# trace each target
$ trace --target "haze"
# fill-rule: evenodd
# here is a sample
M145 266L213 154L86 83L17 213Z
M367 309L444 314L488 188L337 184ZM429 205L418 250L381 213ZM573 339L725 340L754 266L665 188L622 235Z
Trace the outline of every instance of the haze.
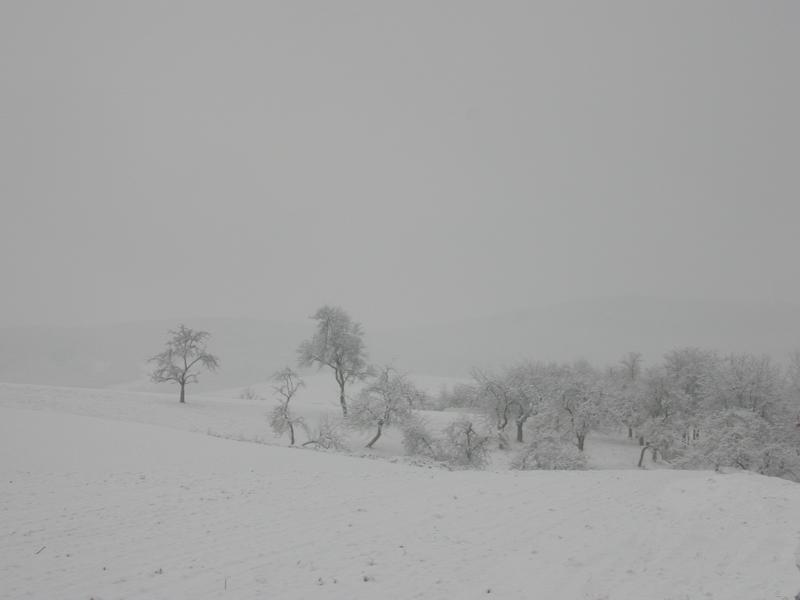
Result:
M368 326L386 328L476 317L579 299L625 296L800 302L798 204L800 4L793 2L616 2L610 3L446 2L236 2L4 2L0 6L0 203L0 326L74 324L201 316L303 320L323 303L340 304Z

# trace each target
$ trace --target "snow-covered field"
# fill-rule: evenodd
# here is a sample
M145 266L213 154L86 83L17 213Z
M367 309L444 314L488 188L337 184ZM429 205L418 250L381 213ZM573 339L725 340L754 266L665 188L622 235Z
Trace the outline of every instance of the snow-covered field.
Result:
M192 396L184 407L173 396L0 384L0 598L82 599L155 598L363 598L654 599L789 599L800 590L800 486L787 481L746 474L627 469L578 472L455 472L386 461L223 439L205 433L275 442L264 421L271 402ZM626 462L630 446L605 440L596 456ZM309 395L303 413L335 411L336 403ZM378 454L398 452L398 436L387 435Z

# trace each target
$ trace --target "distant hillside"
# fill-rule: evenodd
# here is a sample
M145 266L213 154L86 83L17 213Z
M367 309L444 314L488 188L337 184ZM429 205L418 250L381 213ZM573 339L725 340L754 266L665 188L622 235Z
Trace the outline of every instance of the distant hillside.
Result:
M488 366L503 364L524 358L539 360L569 360L584 358L598 364L612 364L628 351L642 352L647 363L655 364L671 349L683 346L696 346L718 350L723 353L736 352L766 353L781 361L791 350L800 348L800 306L787 304L680 301L634 298L574 302L410 330L383 333L372 341L372 348L378 353L396 357L408 369L446 375L461 375L473 365Z
M0 381L95 387L113 386L141 390L164 389L149 383L147 358L161 351L169 330L177 325L178 321L147 321L94 327L54 328L17 328L0 330ZM202 376L196 389L205 390L236 386L266 379L272 372L286 364L294 364L296 347L303 338L308 336L314 325L283 323L245 319L188 319L184 322L192 328L206 330L212 333L208 349L221 358L221 369L215 374Z
M365 322L367 345L373 362L392 362L404 370L427 375L464 376L472 366L494 366L525 358L541 360L569 360L583 357L598 364L612 364L627 351L640 351L649 365L658 362L669 349L692 345L728 352L767 353L780 360L792 349L800 348L800 307L788 304L697 302L642 299L615 299L569 303L489 317L401 330L374 330ZM17 328L0 330L0 381L94 387L110 386L142 390L158 389L147 381L146 359L161 350L167 332L178 321L152 321L95 327L73 328ZM281 366L295 364L297 345L313 332L313 322L282 323L248 319L188 319L187 325L212 332L210 349L221 357L222 367L217 374L202 377L198 390L231 388L262 381Z

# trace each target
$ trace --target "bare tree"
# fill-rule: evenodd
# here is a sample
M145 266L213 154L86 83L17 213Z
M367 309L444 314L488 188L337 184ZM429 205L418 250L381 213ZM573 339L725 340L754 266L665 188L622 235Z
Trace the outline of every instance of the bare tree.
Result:
M210 336L209 332L192 330L181 323L176 330L170 330L165 350L148 360L156 365L155 369L151 375L151 380L156 383L173 382L180 386L180 403L185 403L185 385L198 381L197 374L203 368L214 372L219 366L219 359L206 351L206 341Z
M369 373L361 325L353 321L349 315L340 307L323 306L311 318L317 320L317 330L311 339L303 342L298 349L298 358L300 367L317 366L321 368L326 366L332 369L339 388L339 399L343 415L347 417L346 385L354 381L364 379Z
M624 373L625 379L631 382L635 381L640 377L642 369L642 355L637 352L629 352L623 356L620 362Z
M272 376L274 393L278 399L278 403L273 409L270 415L270 425L276 435L280 436L287 430L290 435L290 445L295 445L295 426L302 425L303 421L302 417L295 416L288 405L300 388L305 385L301 377L290 368L286 367Z

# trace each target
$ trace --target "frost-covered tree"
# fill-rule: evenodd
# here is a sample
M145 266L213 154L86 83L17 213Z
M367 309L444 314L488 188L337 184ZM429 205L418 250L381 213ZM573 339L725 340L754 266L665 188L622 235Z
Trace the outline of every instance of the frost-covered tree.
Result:
M488 418L495 430L499 445L501 449L506 448L508 444L505 430L512 417L512 410L517 400L510 387L507 380L503 375L489 372L478 369L473 369L471 374L475 384L480 408Z
M278 400L278 404L273 409L270 414L270 425L274 433L279 436L288 431L290 436L290 445L295 445L295 428L303 423L303 418L295 415L289 406L290 401L305 384L300 376L287 366L272 376L274 394Z
M738 467L763 473L791 477L797 470L795 463L799 446L795 444L795 432L787 423L791 421L786 382L781 371L769 358L744 354L732 355L722 358L711 352L691 348L674 351L666 355L663 367L650 370L644 379L646 390L644 405L647 417L640 430L647 441L647 447L676 464L691 467Z
M778 424L772 423L749 408L722 409L708 416L704 425L704 434L699 441L691 446L678 461L678 466L686 468L704 468L711 467L717 470L723 467L733 467L757 472L762 474L782 477L800 481L800 455L784 437Z
M638 427L639 441L640 446L650 449L655 456L672 457L688 442L683 412L683 408L687 405L685 392L662 364L649 368L642 378L641 384L643 389L642 406L642 420Z
M790 355L785 381L786 390L785 394L786 402L785 406L789 414L789 418L800 436L800 350L795 350Z
M505 378L514 401L511 407L511 411L516 428L516 440L519 444L524 442L524 432L526 424L530 418L535 416L545 409L547 400L552 392L552 387L550 379L550 367L544 364L531 362L520 362L505 371Z
M616 374L609 379L608 393L606 409L611 419L625 427L628 439L633 439L635 431L639 430L646 418L644 407L644 399L645 389L641 380L629 382L617 378Z
M534 363L522 362L498 372L492 372L473 369L472 375L478 407L489 419L495 429L501 448L508 447L506 427L513 422L516 430L516 441L522 443L524 439L524 428L527 421L541 406L544 401L545 391L543 366Z
M369 373L362 328L360 324L352 320L348 313L339 307L323 306L311 318L317 321L317 329L311 339L302 342L298 350L298 360L301 367L316 366L320 368L328 367L332 370L339 389L339 400L343 415L347 417L346 386L352 382L364 379Z
M169 337L164 351L150 358L148 362L155 364L155 368L151 375L151 380L156 383L172 382L178 384L180 388L180 403L185 403L185 388L187 384L197 382L197 376L200 370L204 368L210 371L216 370L219 366L219 359L207 351L206 343L211 334L204 331L195 331L180 323L177 329L168 331Z
M607 377L607 390L606 409L610 418L617 423L626 426L629 440L633 438L634 430L642 425L646 417L644 405L645 388L642 377L641 354L632 352L625 355L620 361L620 367L612 370Z
M704 380L712 370L716 368L719 358L715 352L694 347L677 348L667 353L664 358L664 368L668 376L686 395L696 398L701 397Z
M643 358L641 354L637 352L629 352L620 359L620 365L622 369L622 374L625 380L630 381L635 381L641 378Z
M412 413L412 408L421 401L423 394L403 375L396 372L392 367L384 366L374 378L367 383L351 406L348 421L350 426L360 430L375 430L374 435L365 446L371 449L381 436L384 428L403 423L408 420Z
M585 447L585 441L589 433L601 423L603 416L603 400L605 391L602 379L596 371L587 363L576 363L563 372L558 404L558 408L563 414L561 421L565 423L568 431L574 439L578 450L583 451Z
M683 435L689 441L697 439L700 434L700 424L708 410L709 393L720 368L720 359L716 352L693 347L675 349L665 355L664 369L673 392L672 396L671 419L677 428L680 424L684 430Z
M787 378L787 383L789 387L789 392L793 400L800 399L800 350L793 350L789 356L788 365L786 374Z
M718 368L708 373L706 379L708 383L705 390L706 410L717 410L742 409L749 410L765 418L772 418L780 408L784 395L784 385L780 368L772 362L769 356L756 356L748 354L732 354L723 359Z

